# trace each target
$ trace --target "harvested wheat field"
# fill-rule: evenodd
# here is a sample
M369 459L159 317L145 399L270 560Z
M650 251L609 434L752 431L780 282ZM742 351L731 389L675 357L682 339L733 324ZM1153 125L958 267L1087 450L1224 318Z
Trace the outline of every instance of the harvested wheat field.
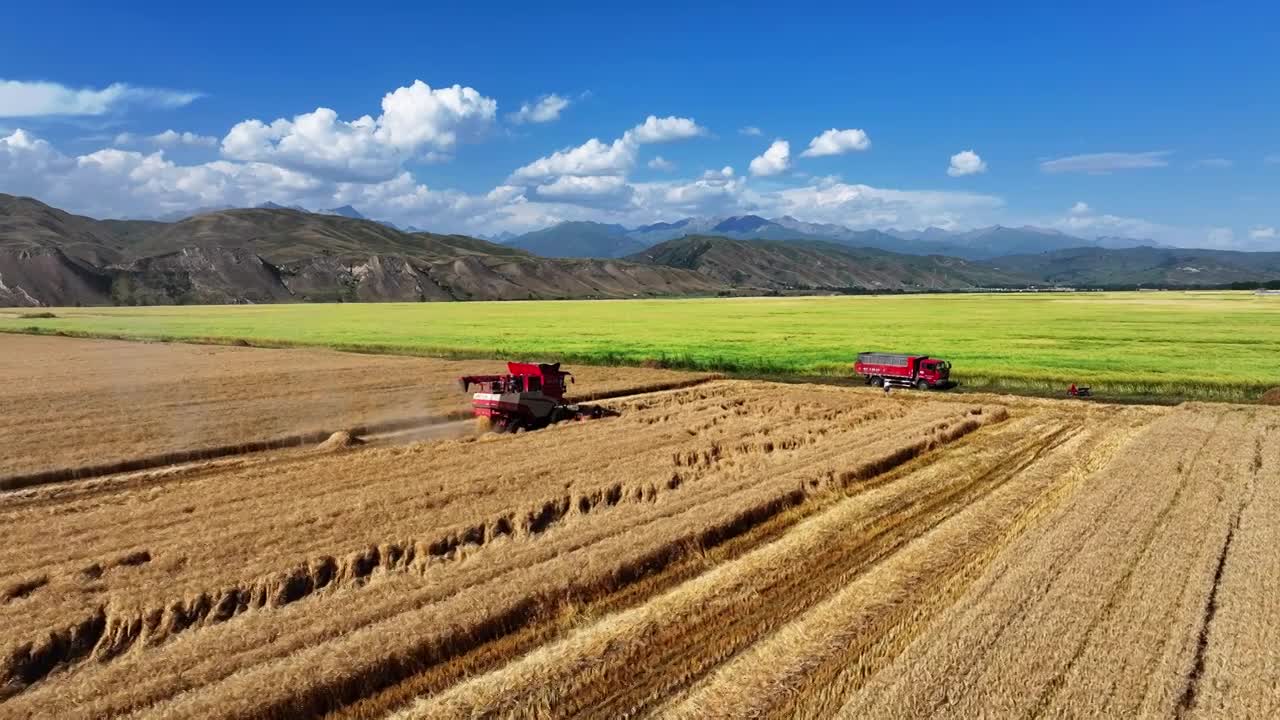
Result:
M0 455L0 488L5 477L97 465L161 454L231 446L294 435L327 434L359 424L374 424L407 419L448 419L466 415L469 400L454 383L464 373L505 372L501 362L362 355L321 350L279 350L226 346L92 340L7 334L0 336L0 408L0 433L5 439L5 452ZM575 369L580 384L572 388L603 394L666 386L708 376L704 374L632 368L580 367Z
M842 388L719 380L604 401L622 415L514 435L479 435L388 447L356 446L329 453L263 453L184 467L44 485L0 494L0 717L337 718L566 717L1272 717L1280 710L1280 564L1275 547L1280 511L1280 411L1260 406L1190 405L1168 408Z

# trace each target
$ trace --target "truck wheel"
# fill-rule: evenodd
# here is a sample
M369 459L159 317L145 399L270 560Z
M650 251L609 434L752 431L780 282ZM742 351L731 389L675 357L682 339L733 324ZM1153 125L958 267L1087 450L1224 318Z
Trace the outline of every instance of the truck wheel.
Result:
M916 388L921 391L925 391L929 389L929 386L926 380L921 379L916 382Z

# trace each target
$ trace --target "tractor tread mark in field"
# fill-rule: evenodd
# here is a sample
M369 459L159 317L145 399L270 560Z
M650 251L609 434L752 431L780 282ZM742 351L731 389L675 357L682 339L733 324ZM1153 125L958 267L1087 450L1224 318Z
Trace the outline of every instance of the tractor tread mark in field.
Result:
M1251 473L1240 501L1233 513L1215 563L1212 584L1205 603L1203 617L1197 637L1194 661L1186 679L1185 687L1179 699L1177 712L1180 719L1196 708L1202 676L1204 675L1211 628L1218 611L1219 595L1225 570L1235 536L1239 529L1244 511L1256 497L1260 473L1263 463L1263 450L1262 435L1255 438L1253 457L1250 466Z
M631 715L663 697L675 697L775 629L780 621L800 615L827 597L833 589L848 584L911 541L924 535L958 511L988 494L1070 436L1065 428L1056 428L1023 443L1010 453L1016 460L994 466L963 483L933 491L894 512L876 519L875 530L864 535L866 541L823 556L775 581L779 583L760 590L759 598L782 598L784 607L763 604L753 612L742 606L735 606L732 617L719 622L713 616L695 628L684 625L677 629L686 642L666 644L680 655L662 655L662 649L653 651L659 659L644 668L632 668L627 694L615 693L607 697L593 697L587 689L572 698L579 712ZM696 656L703 663L697 671L686 669L679 684L653 688L644 686L643 679L653 673L661 679L664 667L689 667ZM707 649L718 646L713 638L721 638L718 655L706 658ZM734 639L733 650L723 647L725 637ZM893 469L919 455L912 455L889 467Z

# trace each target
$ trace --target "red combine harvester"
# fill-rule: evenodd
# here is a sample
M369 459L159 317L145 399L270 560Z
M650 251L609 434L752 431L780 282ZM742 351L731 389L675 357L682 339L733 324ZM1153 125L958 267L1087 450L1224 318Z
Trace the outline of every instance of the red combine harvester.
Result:
M475 417L488 419L496 432L513 432L521 429L530 430L542 428L552 423L573 419L591 419L618 414L603 407L565 403L566 381L572 382L572 374L559 370L559 364L507 362L508 374L467 376L458 379L464 393L473 385L479 386L482 391L474 393L472 403Z
M869 352L859 353L854 366L854 372L864 376L868 384L887 387L893 386L914 387L921 390L950 388L957 385L949 379L951 364L944 360L923 355L910 355Z

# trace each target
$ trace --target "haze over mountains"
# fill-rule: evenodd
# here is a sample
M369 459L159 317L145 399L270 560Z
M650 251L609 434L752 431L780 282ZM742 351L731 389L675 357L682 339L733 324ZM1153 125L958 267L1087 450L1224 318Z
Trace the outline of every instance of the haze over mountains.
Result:
M1130 241L1098 238L1094 243L1040 228L991 228L956 234L933 228L915 233L841 228L750 216L656 224L635 228L589 223L566 223L496 243L471 237L423 232L366 219L350 205L318 213L269 203L257 208L212 210L174 222L151 220L101 220L73 215L31 199L0 194L0 305L17 306L355 301L398 301L666 297L774 293L974 290L984 288L1144 286L1181 287L1280 282L1280 254L1148 247L1108 247Z

